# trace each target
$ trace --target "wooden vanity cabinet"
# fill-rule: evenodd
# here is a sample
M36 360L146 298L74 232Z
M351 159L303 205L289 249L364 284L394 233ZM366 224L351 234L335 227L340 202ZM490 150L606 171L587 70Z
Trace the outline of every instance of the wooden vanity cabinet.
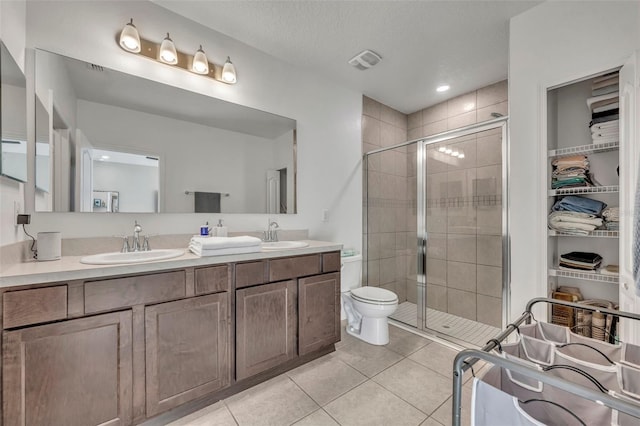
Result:
M297 323L297 286L295 280L290 280L236 290L236 380L241 380L282 364L296 357Z
M331 273L298 279L299 320L298 325L298 350L300 356L304 355L324 347L334 344L340 340L340 313L341 309L340 294L340 273Z
M186 402L224 388L230 384L229 322L228 313L228 292L223 292L150 306L145 309L146 376L146 415L152 416L180 405Z
M104 425L128 425L132 420L132 312L129 310L3 332L2 380L3 384L3 422L4 426L21 425L63 425L67 426Z

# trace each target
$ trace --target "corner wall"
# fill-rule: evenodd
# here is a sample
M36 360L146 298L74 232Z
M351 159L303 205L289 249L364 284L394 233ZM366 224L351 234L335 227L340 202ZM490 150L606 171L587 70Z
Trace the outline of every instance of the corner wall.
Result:
M522 313L528 300L547 295L547 261L542 251L546 241L547 220L545 179L541 176L542 158L546 158L546 130L543 126L545 118L540 115L546 100L544 95L547 88L620 66L640 45L640 16L638 2L609 1L605 2L547 2L511 19L510 28L509 68L510 130L510 165L511 291L511 318Z

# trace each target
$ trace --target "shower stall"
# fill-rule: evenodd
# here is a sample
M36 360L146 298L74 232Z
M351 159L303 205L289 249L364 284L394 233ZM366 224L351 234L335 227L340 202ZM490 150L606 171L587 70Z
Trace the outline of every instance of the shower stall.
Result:
M399 297L399 309L389 318L409 326L459 342L481 346L500 331L506 322L508 301L508 217L506 212L507 176L507 116L497 119L393 146L371 151L364 155L364 285L377 286L394 291Z

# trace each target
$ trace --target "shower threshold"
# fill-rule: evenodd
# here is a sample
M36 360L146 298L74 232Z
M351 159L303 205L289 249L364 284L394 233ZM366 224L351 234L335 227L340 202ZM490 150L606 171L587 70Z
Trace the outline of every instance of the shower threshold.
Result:
M502 329L485 324L433 309L427 307L426 324L429 329L439 334L449 336L457 340L469 343L482 348L486 342L500 333ZM417 305L409 301L400 303L396 312L390 316L390 318L403 323L417 328Z

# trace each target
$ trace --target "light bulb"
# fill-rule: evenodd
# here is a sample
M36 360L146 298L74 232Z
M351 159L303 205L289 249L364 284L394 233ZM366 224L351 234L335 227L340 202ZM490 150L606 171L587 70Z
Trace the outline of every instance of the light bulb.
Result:
M462 153L461 152L458 156L459 159L461 159L465 157L466 156Z
M450 154L452 153L452 149L451 148L447 148L445 151L446 154Z
M446 148L445 147L441 147L437 150L440 152L445 152L446 150Z
M222 80L227 83L231 84L236 83L237 79L236 78L236 73L235 68L233 64L230 60L229 56L223 67L222 74Z
M459 154L459 152L457 151L453 151L451 154L452 156L457 157Z
M445 84L438 87L436 89L437 92L444 92L448 90L449 90L450 86Z
M201 44L200 47L196 52L193 58L192 71L199 74L208 74L209 72L208 60L203 50Z
M141 46L139 34L136 28L133 24L132 18L131 21L125 25L120 35L119 42L120 46L125 50L130 52L137 53L141 51Z
M167 35L161 44L159 56L160 60L165 63L174 65L178 63L176 50L175 46L168 33Z

